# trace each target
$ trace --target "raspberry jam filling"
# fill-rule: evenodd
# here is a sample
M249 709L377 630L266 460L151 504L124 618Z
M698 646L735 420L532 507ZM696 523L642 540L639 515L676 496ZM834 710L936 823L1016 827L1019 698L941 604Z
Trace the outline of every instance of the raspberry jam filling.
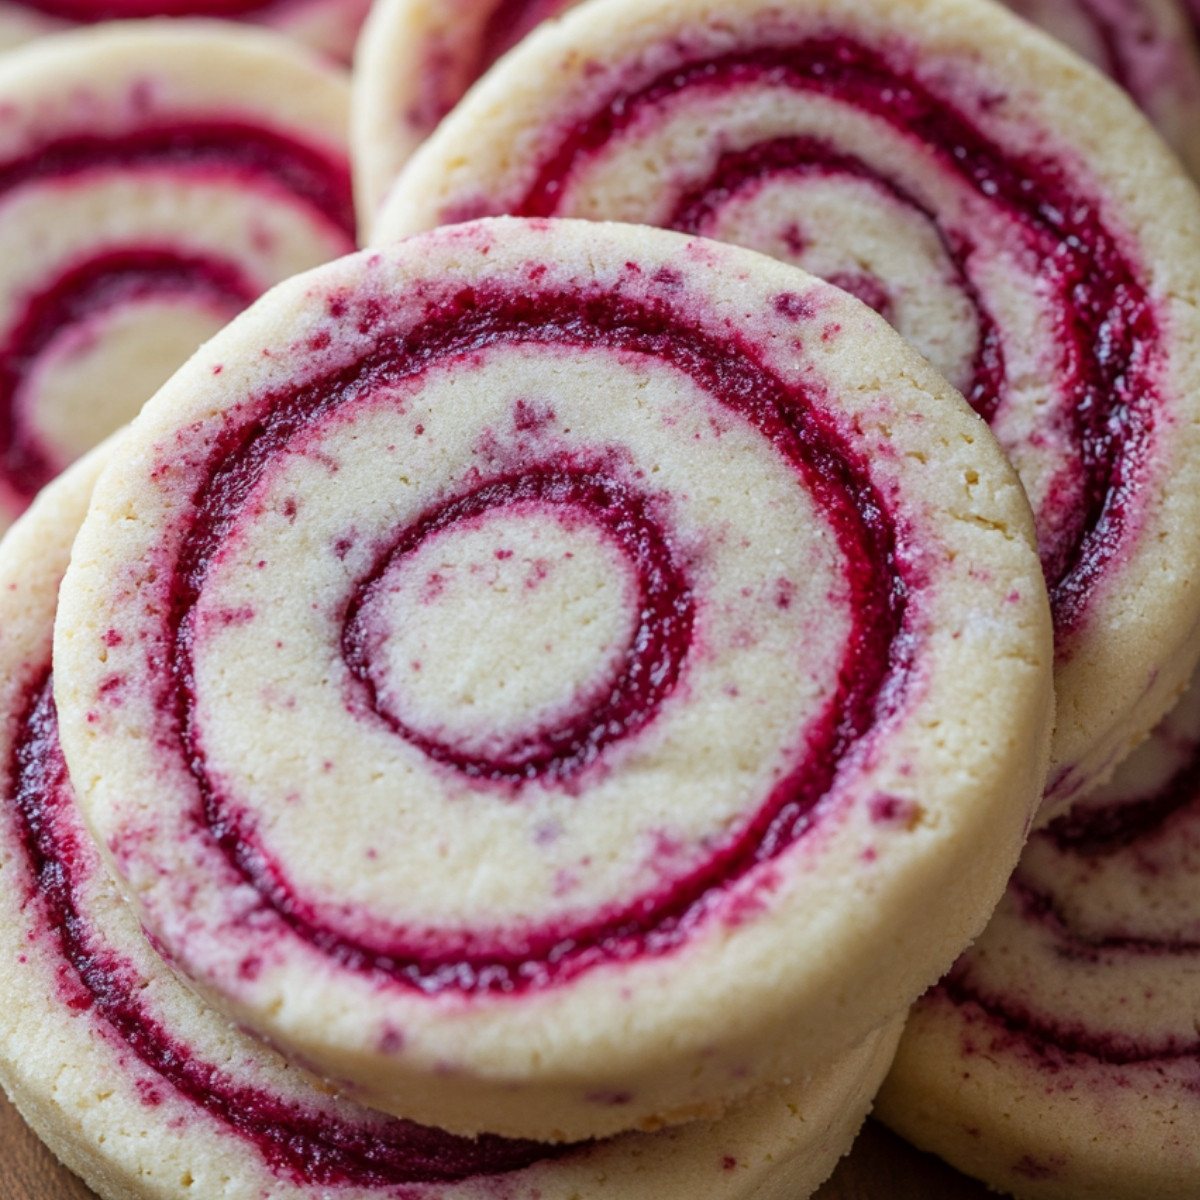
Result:
M62 20L83 24L107 21L161 17L181 18L192 17L237 18L280 6L280 0L14 0L19 6Z
M682 943L731 885L790 846L811 826L843 760L876 723L901 704L910 650L901 632L908 594L888 505L876 494L867 470L808 399L807 384L788 384L773 373L740 335L707 333L661 303L595 291L524 296L505 289L477 287L432 301L415 329L390 330L378 300L333 299L330 311L373 344L357 361L298 386L258 396L218 439L170 574L167 641L170 668L159 704L197 787L202 820L229 860L296 935L352 969L373 972L425 991L511 992L563 982L600 963L668 952ZM753 426L802 482L838 540L851 623L832 688L771 791L695 867L662 867L660 881L642 894L613 902L578 920L499 930L393 929L369 939L347 936L323 923L313 905L289 885L286 869L255 844L238 802L208 771L197 710L193 623L208 575L272 459L287 453L292 440L333 417L341 405L489 349L538 345L641 356L674 369ZM674 562L670 532L659 528L649 506L616 479L585 472L565 454L564 461L537 464L522 474L480 480L398 532L364 576L348 585L342 653L362 682L370 677L370 640L360 620L364 599L390 563L437 531L516 497L571 506L617 538L638 582L641 609L612 690L595 706L561 724L531 732L513 756L502 760L460 753L452 743L417 744L447 768L472 777L484 788L545 785L570 774L576 787L590 763L649 726L692 652L691 605L686 576ZM410 738L410 730L384 715L396 736Z
M446 763L472 777L496 780L565 779L592 763L610 742L632 735L653 716L664 698L674 689L691 638L694 606L686 579L671 556L667 537L650 516L645 499L603 476L568 470L541 469L494 480L440 506L400 532L394 544L356 588L345 621L343 657L369 692L372 708L399 734L439 762ZM499 755L470 754L451 742L429 735L401 719L389 705L382 704L372 664L372 632L364 615L370 612L374 595L386 587L390 568L440 531L503 508L532 502L543 507L575 509L588 519L597 520L618 543L639 575L638 616L618 671L584 711L568 711L558 725L530 731Z
M1002 344L998 329L968 277L966 263L974 247L951 244L945 232L938 227L935 214L895 183L886 179L859 158L838 152L831 143L812 137L782 137L758 143L747 148L722 154L707 179L680 198L665 225L681 232L708 236L708 226L739 193L759 186L767 179L813 175L849 177L868 180L884 189L898 205L921 214L934 229L957 272L959 289L967 296L975 312L978 326L975 352L970 379L960 388L978 413L990 422L1003 394L1005 371ZM884 283L870 274L826 278L854 294L888 318L891 301Z
M101 869L89 838L80 825L59 744L51 687L47 677L32 690L9 767L13 788L13 816L40 912L40 936L63 960L58 980L60 1002L78 1013L86 1011L105 1033L127 1048L163 1082L223 1127L255 1147L269 1170L300 1185L391 1189L401 1184L447 1182L514 1171L567 1152L567 1148L488 1135L468 1139L403 1120L365 1112L357 1122L330 1108L307 1108L303 1102L230 1077L229 1066L203 1060L142 1001L145 974L92 925L87 906L90 879ZM139 1081L138 1093L148 1106L163 1103L161 1088Z
M0 195L32 182L63 179L92 171L119 170L177 170L202 179L207 172L215 177L232 176L247 190L274 185L300 200L346 237L348 250L354 246L356 229L348 160L332 149L306 143L267 127L231 119L222 121L177 121L170 124L149 125L114 136L78 134L41 142L24 156L0 163Z
M181 298L210 307L228 319L254 300L261 290L235 263L217 258L146 246L107 251L74 265L25 301L24 311L0 348L0 469L9 485L26 502L62 468L53 450L40 444L37 432L16 403L21 385L38 360L63 331L124 304Z
M691 90L709 97L751 86L784 87L829 98L890 124L902 141L918 140L936 152L944 172L1004 217L1038 256L1037 275L1046 288L1044 303L1053 314L1061 366L1057 381L1066 399L1065 417L1076 452L1074 488L1080 499L1064 528L1040 542L1059 639L1080 622L1090 595L1136 522L1136 494L1158 402L1157 374L1162 355L1157 317L1151 300L1095 200L1077 190L1056 162L1009 154L909 72L897 69L879 52L844 36L741 49L719 57L690 60L684 46L675 65L647 82L617 87L590 114L565 122L556 144L543 158L526 193L505 203L508 212L526 217L558 214L572 178L628 130L645 125L670 100ZM729 171L736 186L756 171L762 176L797 169L786 160L789 142L806 169L873 171L807 139L772 139L723 161L713 178L693 187L680 215L682 221L704 204L718 208L727 197ZM1003 347L980 308L981 349L973 398L985 415L1004 402ZM973 248L946 235L949 247L966 271Z
M230 318L256 298L263 289L232 262L217 256L152 243L103 246L90 258L76 262L23 301L0 349L0 469L18 501L27 501L63 466L49 447L43 446L17 402L22 385L58 335L122 304L185 299ZM345 234L345 249L353 249L355 231L347 163L328 153L262 127L231 123L175 125L142 129L118 137L78 136L48 142L26 156L0 164L0 195L43 181L85 179L90 172L180 170L197 179L232 177L241 187L269 192L282 188L324 222Z

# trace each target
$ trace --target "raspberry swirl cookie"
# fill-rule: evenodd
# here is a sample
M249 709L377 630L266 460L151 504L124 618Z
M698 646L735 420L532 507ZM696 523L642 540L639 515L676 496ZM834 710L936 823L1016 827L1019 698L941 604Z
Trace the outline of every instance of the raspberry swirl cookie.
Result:
M916 1006L897 1063L880 1101L884 1118L896 1131L999 1189L1021 1197L1189 1200L1200 1191L1200 690L1195 680L1179 705L1108 783L1031 839L1000 908L984 934L944 981Z
M216 24L146 23L61 35L0 60L0 470L0 518L5 525L52 475L131 416L167 376L205 339L276 281L354 248L354 230L345 139L348 97L345 78L279 38Z
M983 422L866 306L788 266L734 247L635 226L502 220L458 227L350 258L282 285L210 343L142 411L122 461L102 478L62 588L55 684L65 752L86 814L158 944L231 1017L372 1105L447 1128L564 1140L712 1114L765 1079L802 1078L882 1024L947 969L1001 894L1043 779L1049 714L1050 626L1024 495Z
M1071 54L997 6L955 0L825 2L623 0L578 8L537 30L492 69L410 162L385 204L371 239L378 244L421 228L495 212L637 221L734 241L795 262L867 300L939 367L989 422L1017 468L1032 501L1056 620L1059 709L1046 816L1104 776L1154 724L1185 683L1199 647L1194 529L1200 518L1196 405L1200 392L1200 205L1194 188L1125 96Z
M540 22L575 6L578 0L376 0L356 55L353 141L355 148L356 194L363 223L368 226L404 163L485 70ZM1009 7L1062 41L1122 84L1196 176L1200 176L1200 60L1182 0L1006 0Z
M98 23L159 18L186 19L216 19L256 24L307 44L340 62L349 63L370 0L0 0L0 50L9 50L40 37Z
M683 1195L710 1200L811 1194L849 1146L895 1049L900 1021L878 1032L809 1084L768 1090L718 1122L567 1147L487 1137L471 1141L366 1110L313 1085L277 1054L235 1030L188 991L149 948L131 911L120 898L81 822L58 744L50 678L51 626L57 587L99 463L92 455L51 485L0 548L0 762L0 1082L51 1148L106 1200L223 1196L233 1200L316 1200L334 1195L350 1200L404 1196L409 1200L569 1200L573 1197L650 1200Z

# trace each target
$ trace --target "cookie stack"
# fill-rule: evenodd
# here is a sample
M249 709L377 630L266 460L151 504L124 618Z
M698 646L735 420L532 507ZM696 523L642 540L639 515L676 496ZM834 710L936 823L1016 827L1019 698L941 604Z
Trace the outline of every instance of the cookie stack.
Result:
M1200 652L1197 450L1200 380L1200 197L1128 100L1077 59L987 0L748 3L594 0L524 39L460 102L395 182L379 182L412 147L387 142L396 63L419 16L385 4L369 26L358 67L356 173L372 248L285 278L198 349L118 435L48 487L0 545L0 788L0 1079L35 1129L103 1197L802 1197L814 1192L850 1144L890 1063L909 1005L944 976L924 1010L995 1012L1020 1048L1077 1026L1007 966L1017 940L1071 901L1019 902L1059 873L1028 856L1112 821L1080 808L1175 699ZM545 12L463 13L464 67L415 72L426 116ZM1082 1196L1074 1169L1031 1149L1026 1173L962 1158L914 1125L913 1135L1000 1186ZM959 1120L904 1063L932 1059L910 1039L885 1110L942 1130ZM946 1024L932 1075L958 1073L960 1032ZM1164 923L1161 969L1174 978L1183 924ZM1123 1059L1073 1034L1061 1053ZM1005 1111L990 1083L970 1120ZM128 30L72 35L78 45L115 44ZM1027 833L1044 825L1006 893ZM1155 1062L1183 1044L1154 1033ZM202 39L210 26L144 35Z

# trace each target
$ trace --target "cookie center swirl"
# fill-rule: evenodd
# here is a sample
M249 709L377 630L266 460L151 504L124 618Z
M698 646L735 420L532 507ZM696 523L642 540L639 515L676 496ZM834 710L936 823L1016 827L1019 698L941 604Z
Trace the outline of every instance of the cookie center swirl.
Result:
M548 986L615 959L667 953L818 821L847 758L904 699L911 644L901 636L910 586L888 504L805 381L784 381L732 327L701 318L702 296L643 297L647 284L630 264L632 297L592 284L579 294L490 285L422 299L423 316L400 316L378 295L329 297L329 320L289 357L308 366L300 382L247 398L217 439L163 581L170 674L162 679L163 735L196 785L196 809L237 882L250 882L263 908L340 963L428 991L507 991ZM514 626L520 607L531 622L511 638L488 638L488 624ZM474 645L450 647L447 625ZM324 853L335 829L340 853Z
M691 630L692 604L686 583L672 561L665 537L649 517L644 499L600 476L547 469L492 482L434 510L408 528L360 587L352 602L342 644L351 669L367 685L376 712L433 758L471 775L495 779L569 775L590 763L605 745L643 725L676 683Z

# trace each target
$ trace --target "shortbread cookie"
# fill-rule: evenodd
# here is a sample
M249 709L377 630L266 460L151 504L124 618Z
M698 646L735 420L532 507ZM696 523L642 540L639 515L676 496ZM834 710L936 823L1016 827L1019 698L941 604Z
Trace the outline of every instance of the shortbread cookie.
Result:
M725 1200L754 1196L800 1198L815 1190L849 1146L893 1053L900 1023L875 1034L812 1083L770 1090L717 1122L568 1148L490 1138L471 1141L367 1111L316 1087L277 1055L232 1028L181 985L147 945L131 910L121 901L81 823L60 753L49 680L51 627L57 586L98 465L86 459L48 490L0 549L0 759L4 764L0 797L0 1081L50 1147L106 1200L200 1197L233 1200L404 1197L408 1200L570 1200L574 1197L651 1200L672 1196Z
M143 411L122 461L103 477L64 583L55 672L65 751L86 812L159 944L231 1016L375 1106L448 1128L567 1140L710 1114L760 1081L805 1074L863 1038L944 972L999 898L1042 783L1050 701L1049 620L1023 493L983 423L874 313L841 293L765 256L657 230L577 222L495 221L445 230L287 282L207 346Z
M0 50L9 50L40 37L98 23L153 18L221 19L259 25L304 43L343 63L350 61L362 23L370 6L369 0L0 0Z
M992 924L941 985L918 1004L882 1102L885 1119L900 1133L1002 1191L1029 1198L1132 1200L1191 1200L1200 1193L1200 708L1200 685L1194 682L1181 703L1108 784L1032 839Z
M641 221L745 244L802 265L871 303L936 364L990 422L1031 495L1056 619L1059 709L1046 817L1098 780L1150 729L1185 683L1200 648L1199 546L1192 533L1200 521L1200 201L1193 186L1123 94L1049 39L998 7L965 0L862 0L852 6L817 0L622 0L578 8L537 30L493 68L411 161L382 210L373 242L486 213Z
M282 279L355 247L346 145L348 92L345 77L279 38L215 23L147 23L62 35L0 59L0 333L0 528L22 509L37 490L73 459L127 420L194 349L267 288Z
M356 56L353 136L357 203L364 226L369 225L390 186L412 153L456 104L480 74L541 21L575 6L578 0L376 0ZM1181 0L1006 0L1007 5L1086 57L1127 90L1196 176L1200 176L1200 58Z

